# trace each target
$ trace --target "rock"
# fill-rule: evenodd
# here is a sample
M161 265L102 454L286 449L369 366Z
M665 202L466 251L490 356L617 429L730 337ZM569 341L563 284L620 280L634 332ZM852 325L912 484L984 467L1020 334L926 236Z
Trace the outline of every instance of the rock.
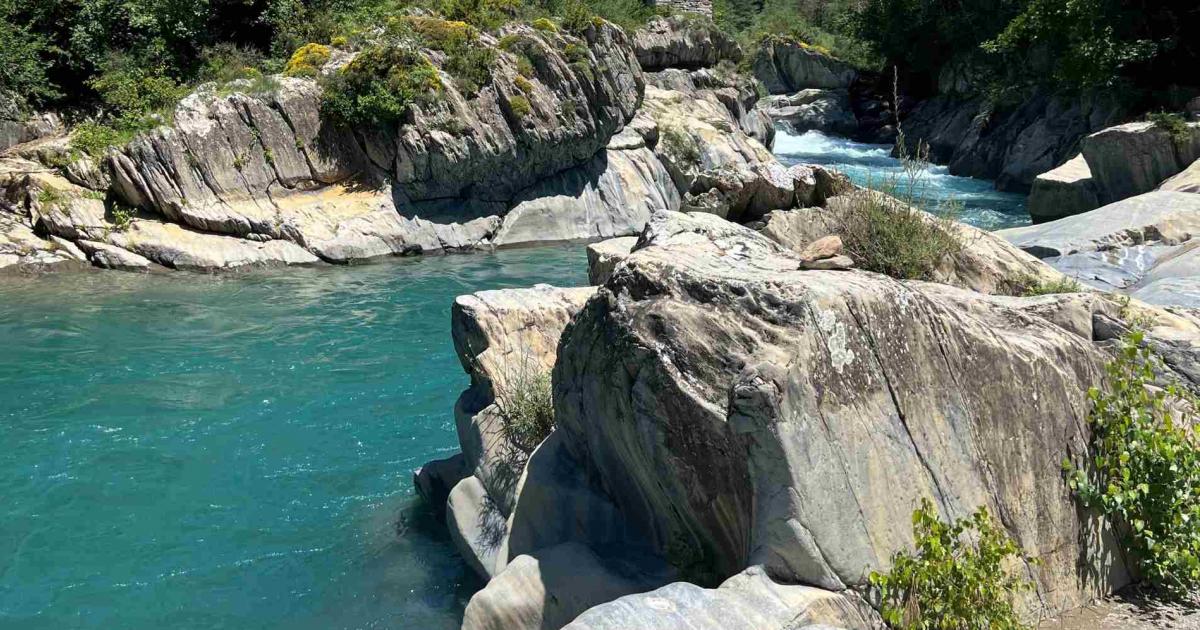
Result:
M801 252L811 244L832 234L833 216L823 208L801 208L796 210L776 211L767 214L763 219L764 225L759 231L767 238L795 252Z
M1169 178L1158 186L1157 190L1168 191L1194 193L1200 193L1200 160L1196 160L1189 166L1181 172Z
M800 268L807 270L844 270L854 268L854 261L849 256L841 255L831 257L817 260L801 261Z
M1055 169L1037 176L1033 184L1027 204L1028 211L1035 224L1089 211L1100 206L1097 190L1089 166L1081 153Z
M622 237L591 244L587 248L589 283L593 285L604 284L611 275L617 264L627 256L637 242L637 237Z
M474 476L467 476L454 486L448 496L445 513L447 529L460 555L485 582L503 571L507 563L507 555L504 550L508 533L506 519L492 500L478 478Z
M837 135L854 135L858 129L858 123L851 106L848 89L813 89L806 89L789 96L775 96L764 99L765 113L774 121L795 135L814 130Z
M632 45L638 61L643 70L652 71L668 68L694 69L711 67L723 60L738 62L742 57L742 51L736 40L719 29L709 19L698 16L676 14L668 17L653 17L632 35Z
M81 263L82 257L69 242L64 244L40 238L34 232L27 218L0 209L0 272L19 271L33 271L80 268L87 265Z
M677 210L682 202L670 174L651 150L643 146L635 149L605 151L587 165L547 179L522 193L515 205L505 216L492 241L497 246L537 242L590 240L637 234L654 211Z
M956 96L939 96L919 103L902 121L910 154L919 142L927 144L932 162L948 165L950 174L993 179L1000 190L1028 191L1036 177L1064 163L1079 151L1079 142L1084 136L1118 122L1126 116L1127 111L1116 93L1099 91L1074 94L1037 91L1014 108L995 109L982 98L964 98Z
M464 368L471 377L471 386L461 394L455 409L458 435L468 470L478 477L501 512L507 517L515 500L516 484L522 472L527 454L507 442L502 430L503 424L494 403L497 391L504 391L511 381L525 374L547 373L553 367L559 336L569 320L595 291L592 287L564 289L538 284L534 288L478 292L457 298L451 310L452 334L456 349Z
M742 131L768 148L772 146L775 134L774 123L762 108L758 107L759 100L758 83L753 77L731 71L727 68L707 69L691 70L669 69L647 74L646 79L648 84L660 89L692 94L702 92L710 95L725 106Z
M413 485L418 495L440 515L444 516L444 512L451 490L469 474L463 453L457 453L449 457L430 461L413 472Z
M150 269L153 263L144 257L116 246L94 241L80 240L79 247L88 254L89 258L94 265L101 268L128 271L146 271Z
M1127 290L1132 297L1151 304L1166 305L1200 308L1200 239L1193 239L1184 245L1154 261L1153 266Z
M1167 245L1177 245L1200 233L1200 196L1188 193L1156 191L1125 199L1089 212L1034 226L1005 229L994 233L1037 257L1045 258L1083 252L1124 248L1144 243L1155 242Z
M645 591L658 585L642 577L626 577L612 567L608 557L601 558L583 545L568 543L514 558L505 570L471 598L464 613L463 630L536 630L561 628L581 613L593 606L633 593Z
M762 40L752 62L752 71L771 94L788 94L811 88L830 89L847 89L855 80L856 74L852 67L845 63L804 44L779 37L767 37Z
M843 250L843 243L840 237L836 235L830 235L816 239L809 243L797 252L802 262L811 262L826 259L833 258L841 254Z
M15 96L7 91L0 90L0 152L20 144L61 133L63 128L62 122L55 113L30 113L23 110Z
M717 589L706 589L684 582L677 582L648 593L627 596L591 609L566 626L564 630L786 630L843 628L849 630L883 629L883 625L874 612L852 593L843 595L807 586L776 584L759 568L752 568L732 577Z
M1200 123L1189 124L1189 138L1182 141L1173 138L1169 132L1150 122L1136 122L1108 128L1088 136L1082 141L1082 152L1093 174L1102 205L1110 203L1152 191L1169 178L1181 172L1200 157Z
M1079 510L1061 476L1061 461L1087 452L1088 388L1101 381L1108 356L1089 341L1046 320L1004 306L1005 299L918 282L901 282L866 272L799 271L799 257L760 235L710 215L659 214L651 220L637 247L564 332L554 373L556 419L566 445L651 545L711 582L759 565L776 580L835 590L864 586L870 569L886 569L893 552L912 546L909 515L922 497L930 497L944 518L964 516L982 504L999 516L1023 552L1040 563L1017 569L1037 587L1018 602L1026 617L1072 609L1131 580L1111 534Z

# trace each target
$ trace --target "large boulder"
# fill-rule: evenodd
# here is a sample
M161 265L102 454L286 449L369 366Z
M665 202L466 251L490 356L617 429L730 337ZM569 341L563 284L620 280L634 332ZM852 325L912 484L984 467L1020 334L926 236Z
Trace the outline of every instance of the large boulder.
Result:
M600 285L606 283L619 262L628 256L638 241L638 237L621 237L606 240L591 244L587 248L589 283L593 285Z
M1038 563L1014 567L1036 585L1018 604L1028 614L1068 610L1131 580L1109 531L1078 506L1062 477L1061 462L1087 452L1088 388L1101 382L1107 357L1088 337L1011 306L1018 298L994 297L941 285L898 281L862 271L801 271L799 257L763 236L710 215L656 214L636 248L564 332L553 376L557 425L569 450L650 544L702 585L716 583L757 564L778 582L807 584L834 591L865 585L870 569L887 569L892 553L912 546L909 515L922 498L931 498L943 517L962 517L981 505L997 515L1023 551Z
M737 63L742 57L742 51L736 40L721 30L707 18L701 16L676 14L668 17L654 17L632 35L632 47L643 70L654 71L670 68L693 69L711 67L724 60Z
M846 89L855 81L856 73L850 65L802 42L771 36L763 39L759 44L752 62L753 72L770 94L789 94L810 88L829 89Z
M734 71L727 65L696 70L667 69L645 75L647 84L663 90L694 94L702 92L710 95L724 105L743 132L769 148L773 145L775 130L773 122L763 109L759 107L759 83L754 77Z
M1167 179L1181 172L1200 157L1200 123L1188 123L1182 137L1177 137L1170 131L1152 122L1136 122L1111 127L1088 136L1082 141L1082 154L1086 159L1095 180L1101 203L1107 204L1154 190Z
M432 472L449 467L434 479L419 475L413 479L421 493L436 498L442 495L437 490L454 482L447 505L447 522L458 550L485 580L499 572L507 562L508 520L517 499L518 485L530 454L507 438L496 399L515 380L549 372L554 363L559 337L570 319L596 290L591 287L563 289L539 284L533 288L486 291L458 297L451 308L451 332L459 359L472 382L457 400L454 412L462 459L451 463L432 462L426 465Z
M1054 169L1037 176L1034 181L1027 203L1027 210L1034 223L1039 223L1086 212L1099 207L1100 203L1094 179L1085 158L1080 154Z
M794 94L769 97L763 101L766 114L793 134L799 134L813 130L840 135L852 135L858 130L858 122L851 107L849 91L845 89L820 89L813 88L800 91Z

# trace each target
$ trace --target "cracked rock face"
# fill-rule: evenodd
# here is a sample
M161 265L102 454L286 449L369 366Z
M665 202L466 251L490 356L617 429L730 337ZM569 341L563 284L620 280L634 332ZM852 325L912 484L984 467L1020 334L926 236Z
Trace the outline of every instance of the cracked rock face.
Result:
M886 569L893 553L912 546L910 514L922 497L932 498L944 518L963 517L982 504L997 516L1022 549L1041 563L1017 568L1037 585L1019 604L1026 613L1066 611L1130 581L1110 534L1078 510L1061 475L1061 460L1086 452L1087 389L1101 381L1106 357L1079 325L1069 329L1027 310L1021 298L994 297L938 285L898 281L862 271L800 271L799 257L764 237L710 215L656 214L634 249L563 333L553 379L558 431L570 451L654 548L677 564L682 560L720 580L757 564L776 580L836 590L864 586L870 569Z
M632 42L639 63L644 70L653 71L669 68L692 69L712 67L722 60L737 62L742 59L742 51L736 40L719 29L709 20L692 16L674 15L667 17L655 17L634 33Z

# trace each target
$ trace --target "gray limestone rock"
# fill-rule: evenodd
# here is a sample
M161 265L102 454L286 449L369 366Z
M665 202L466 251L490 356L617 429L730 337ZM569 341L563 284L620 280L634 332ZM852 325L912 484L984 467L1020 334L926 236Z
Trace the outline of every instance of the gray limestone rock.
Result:
M678 14L667 17L653 17L633 34L632 43L638 62L644 70L653 71L669 68L694 69L711 67L723 60L738 62L742 57L742 51L736 40L716 27L711 21L704 17Z
M1100 206L1099 198L1095 183L1085 158L1080 154L1052 170L1037 176L1034 181L1027 203L1027 209L1033 221L1039 223L1090 211Z
M847 89L856 78L856 73L850 65L798 42L776 37L766 37L759 45L752 62L752 71L771 94L789 94L810 88L831 89Z

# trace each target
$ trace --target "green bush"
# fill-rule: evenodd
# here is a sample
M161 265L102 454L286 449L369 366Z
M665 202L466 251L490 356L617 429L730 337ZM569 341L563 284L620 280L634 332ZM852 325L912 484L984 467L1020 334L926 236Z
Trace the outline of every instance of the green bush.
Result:
M393 32L403 38L409 35L420 46L445 53L446 57L444 70L454 78L458 89L468 95L474 95L491 81L492 69L496 56L496 51L480 42L478 30L465 22L418 16L409 16L398 22L408 33L401 31Z
M204 49L201 54L202 65L199 74L199 80L207 82L211 81L223 84L242 79L255 80L263 74L260 68L264 62L262 53L254 49L229 43L221 43Z
M308 43L296 50L288 60L283 72L286 76L297 77L317 77L322 66L330 59L331 51L329 46L315 43Z
M517 117L522 119L530 115L532 111L531 103L525 96L515 95L509 99L510 106L513 112Z
M70 145L72 149L85 153L96 158L101 157L109 147L120 145L127 141L131 136L111 126L91 121L87 121L74 127L70 137Z
M365 48L352 62L324 80L322 99L322 111L336 121L349 125L397 124L407 113L411 104L428 102L443 89L437 70L423 54L408 47L393 45L378 45Z
M526 358L505 370L501 384L495 394L495 403L501 422L503 434L509 443L524 453L530 453L553 431L555 424L550 373L538 370L533 359Z
M1018 280L1014 294L1027 297L1045 295L1083 292L1085 288L1077 281L1068 277L1063 277L1050 281L1046 281L1031 277Z
M1033 588L1032 583L1007 574L1007 565L1022 558L1019 549L1003 529L995 523L983 506L969 517L946 523L941 520L933 504L924 498L912 516L913 532L916 543L915 553L899 552L892 558L892 570L884 575L873 571L868 579L876 591L883 619L893 628L909 630L945 630L974 629L1013 630L1024 628L1013 608L1013 596Z
M543 17L535 19L531 22L531 26L535 29L541 31L552 33L558 32L558 27L548 18Z
M659 123L660 140L668 153L686 162L695 163L700 160L700 152L698 144L695 138L678 124L674 123Z
M523 76L519 75L513 79L514 86L523 93L528 94L533 90L533 86L531 82Z
M1147 120L1153 123L1156 128L1166 131L1175 143L1182 144L1191 140L1192 133L1185 119L1180 115L1176 113L1162 112L1155 112L1147 115Z
M113 56L105 64L103 72L90 81L90 86L95 90L114 116L130 119L157 113L169 119L170 111L187 92L188 88L166 74L163 67L146 67L139 64L137 60L123 56Z
M963 245L955 235L954 217L959 206L952 202L935 207L927 197L924 179L928 164L924 146L911 156L904 148L903 136L897 143L903 168L902 172L876 185L868 184L867 188L883 189L887 195L864 189L845 196L833 214L833 230L841 237L846 251L860 268L901 279L933 280L935 271L945 259L960 252Z
M58 87L51 82L49 75L51 64L47 58L52 53L52 45L49 38L12 21L0 9L0 90L20 99L21 104L38 105L63 96Z
M1114 360L1107 367L1108 382L1104 389L1094 388L1088 393L1093 405L1089 418L1092 434L1090 458L1079 464L1063 461L1070 485L1085 506L1097 508L1108 518L1136 558L1141 572L1152 584L1170 591L1185 592L1200 585L1200 442L1194 430L1198 399L1175 384L1157 387L1155 375L1162 363L1144 343L1144 334L1136 330L1124 338Z
M521 7L520 0L442 0L440 11L445 18L467 23L484 30L492 30L515 18Z

